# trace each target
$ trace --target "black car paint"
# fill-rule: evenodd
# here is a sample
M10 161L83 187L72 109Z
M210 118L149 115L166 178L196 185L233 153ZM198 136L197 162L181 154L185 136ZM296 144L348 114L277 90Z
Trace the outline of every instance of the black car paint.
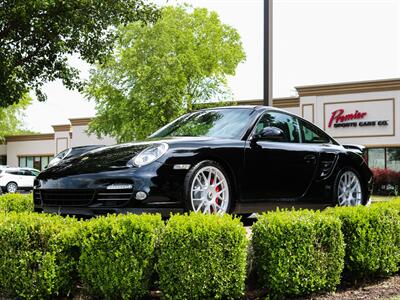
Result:
M253 128L262 114L268 111L281 111L274 108L257 106L252 108L253 112L249 121L248 128L241 139L226 139L202 137L179 137L163 139L150 139L144 142L123 144L95 149L81 156L65 160L41 173L36 180L35 189L35 209L53 212L91 215L111 212L130 212L157 211L165 214L183 210L183 183L188 170L176 170L172 167L176 164L189 164L193 166L202 160L214 160L222 165L230 180L235 203L233 208L235 213L244 213L255 212L277 207L304 207L319 208L336 204L332 201L332 190L336 175L344 166L352 167L360 174L365 196L369 197L372 174L362 157L351 149L346 149L333 140L330 144L285 143L262 141L255 141L252 137ZM164 142L170 146L168 152L152 164L140 167L127 167L127 162L150 144ZM43 203L43 195L56 190L69 191L93 191L93 196L88 203L80 205L74 202L47 204ZM111 183L132 183L134 188L129 199L117 203L97 201L100 194L109 193L106 188ZM145 191L149 196L143 201L135 200L134 196L137 191Z

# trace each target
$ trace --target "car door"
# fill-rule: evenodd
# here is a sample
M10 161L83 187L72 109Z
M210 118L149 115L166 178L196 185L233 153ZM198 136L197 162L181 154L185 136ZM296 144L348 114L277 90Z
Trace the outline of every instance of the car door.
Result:
M22 179L24 184L23 187L33 187L34 180L36 176L34 175L32 171L28 170L22 170L22 174L23 179Z
M9 182L14 182L19 186L23 186L20 184L23 184L23 177L21 171L17 169L9 169L11 170L6 170L5 182L6 186Z
M313 144L302 144L299 122L298 118L280 111L267 111L259 120L256 125L252 134L246 144L245 151L244 183L242 187L242 197L243 201L277 200L295 200L300 198L306 191L314 178L318 159L318 152ZM253 137L267 127L278 128L283 132L284 136L281 140L256 139Z

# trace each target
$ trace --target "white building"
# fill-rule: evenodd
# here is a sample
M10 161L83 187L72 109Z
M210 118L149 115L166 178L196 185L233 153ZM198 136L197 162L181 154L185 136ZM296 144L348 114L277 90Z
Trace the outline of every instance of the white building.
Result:
M388 168L400 171L400 79L393 79L329 84L297 87L298 97L279 98L273 100L273 106L287 110L303 117L320 127L341 143L346 144L361 144L367 147L367 157L370 167ZM7 164L11 166L28 166L43 169L54 155L68 147L83 145L102 144L107 145L116 143L114 139L108 138L100 140L86 133L91 118L70 119L70 124L53 126L54 133L17 136L7 136L5 144L0 145L0 164ZM262 100L243 100L239 104L253 104L262 105Z
M0 165L5 164L10 166L31 167L41 170L45 167L54 155L69 147L88 145L109 145L117 143L115 139L107 137L103 139L99 139L95 136L86 133L91 118L79 118L77 119L70 119L70 124L60 125L52 125L54 133L37 134L25 135L7 136L4 144L0 144Z
M367 147L366 156L370 167L387 168L400 171L400 78L393 79L316 85L296 87L299 97L273 99L273 106L284 109L303 117L320 127L342 144L360 144ZM248 101L240 101L241 104L262 104L262 100L250 100Z

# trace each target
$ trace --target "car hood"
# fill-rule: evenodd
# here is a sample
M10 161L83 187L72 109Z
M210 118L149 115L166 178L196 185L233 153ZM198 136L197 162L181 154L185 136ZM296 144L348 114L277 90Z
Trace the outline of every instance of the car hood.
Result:
M52 177L59 177L71 175L116 170L127 168L127 162L140 152L152 144L164 142L175 148L176 144L197 143L203 143L208 140L212 140L214 138L202 137L197 138L193 137L172 137L174 138L160 139L151 139L141 142L134 142L103 147L92 150L81 155L70 159L63 160L58 164L43 171L38 177L38 179L42 179Z

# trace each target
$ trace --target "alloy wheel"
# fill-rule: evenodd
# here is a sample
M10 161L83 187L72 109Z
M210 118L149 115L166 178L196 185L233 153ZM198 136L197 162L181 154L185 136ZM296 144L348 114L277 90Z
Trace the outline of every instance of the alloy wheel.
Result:
M18 188L16 184L14 183L11 183L7 184L7 192L10 193L15 193L17 192L17 188Z
M227 212L229 205L229 186L227 180L222 172L218 168L211 166L206 166L197 171L192 182L190 195L192 208L196 212L201 212L205 214L212 213L223 214Z
M362 204L362 193L361 184L359 179L357 175L352 171L345 171L340 177L338 185L338 201L340 206L354 206Z

